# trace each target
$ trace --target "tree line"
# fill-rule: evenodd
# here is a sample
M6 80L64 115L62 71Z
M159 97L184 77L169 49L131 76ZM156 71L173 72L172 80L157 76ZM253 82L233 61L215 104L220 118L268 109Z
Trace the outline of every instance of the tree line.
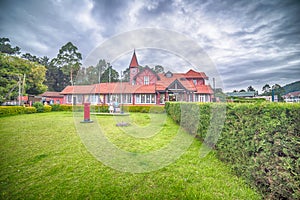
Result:
M278 84L275 84L271 86L269 84L265 84L262 88L262 93L260 94L258 94L258 90L254 89L251 85L246 89L248 90L243 89L239 90L233 90L233 92L255 92L255 95L264 96L268 96L277 95L279 101L283 101L282 95L283 96L286 92L287 91L283 87Z
M17 98L18 94L17 87L23 80L22 89L22 95L28 94L37 95L47 91L45 90L59 92L69 85L82 85L108 82L129 81L130 75L129 67L120 74L116 71L110 63L103 59L100 58L96 66L82 67L82 55L77 48L72 42L68 42L60 48L56 57L51 59L46 56L39 57L27 52L22 54L21 53L21 48L17 46L13 47L10 43L9 38L2 37L4 38L0 38L0 72L1 76L0 83L0 103L1 103L7 100L13 100ZM164 72L164 68L160 64L151 69L157 72ZM139 66L140 70L144 67L143 66Z

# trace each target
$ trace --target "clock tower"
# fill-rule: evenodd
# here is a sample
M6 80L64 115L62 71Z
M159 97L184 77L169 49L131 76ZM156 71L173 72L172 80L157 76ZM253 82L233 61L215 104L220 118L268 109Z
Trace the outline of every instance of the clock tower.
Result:
M135 50L134 50L132 58L129 66L130 74L130 84L134 85L135 84L133 79L135 76L139 71L137 58L135 52Z

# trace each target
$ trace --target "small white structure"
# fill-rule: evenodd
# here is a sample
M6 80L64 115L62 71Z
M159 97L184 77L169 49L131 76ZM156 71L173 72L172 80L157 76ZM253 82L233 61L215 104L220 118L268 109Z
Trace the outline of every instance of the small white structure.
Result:
M300 101L300 91L297 91L288 93L287 94L283 96L285 102L290 103L299 103Z

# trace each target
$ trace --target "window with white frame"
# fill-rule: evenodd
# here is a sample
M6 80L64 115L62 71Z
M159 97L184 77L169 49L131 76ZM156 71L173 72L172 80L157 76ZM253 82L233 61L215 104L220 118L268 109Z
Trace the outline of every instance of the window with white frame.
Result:
M137 94L135 95L136 103L141 104L154 104L156 103L155 98L155 94Z
M72 103L72 95L67 95L67 103Z
M193 102L193 94L191 94L193 93L189 94L189 102Z
M89 97L91 103L94 104L96 104L98 101L98 96L94 95L90 95L90 99Z
M77 103L82 103L83 101L83 95L77 95Z
M112 102L116 102L121 103L128 104L132 103L132 95L130 94L112 94L111 96L110 94L110 99ZM107 102L110 103L110 101Z
M132 95L130 94L122 94L122 103L127 104L131 104L132 102Z
M196 94L195 97L195 102L206 102L205 95L200 94Z
M149 85L149 76L144 76L144 85Z

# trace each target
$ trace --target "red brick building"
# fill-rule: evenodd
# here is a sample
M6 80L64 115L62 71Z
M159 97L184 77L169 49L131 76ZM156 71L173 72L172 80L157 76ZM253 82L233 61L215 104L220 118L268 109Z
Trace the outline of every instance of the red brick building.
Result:
M139 104L145 105L146 104L164 104L165 101L175 101L198 102L211 102L213 93L213 91L210 86L205 81L209 79L204 72L198 72L191 70L185 73L173 73L169 71L165 73L157 73L148 67L147 66L140 70L137 58L134 51L129 67L130 71L130 82L104 83L81 86L67 86L60 94L64 96L64 104L81 104L85 102L89 102L92 104L106 104L112 101L116 101L122 104L130 104L134 105Z
M49 104L63 104L64 102L64 96L59 93L60 92L55 92L47 91L40 95L42 97L42 101L43 103L46 102Z

